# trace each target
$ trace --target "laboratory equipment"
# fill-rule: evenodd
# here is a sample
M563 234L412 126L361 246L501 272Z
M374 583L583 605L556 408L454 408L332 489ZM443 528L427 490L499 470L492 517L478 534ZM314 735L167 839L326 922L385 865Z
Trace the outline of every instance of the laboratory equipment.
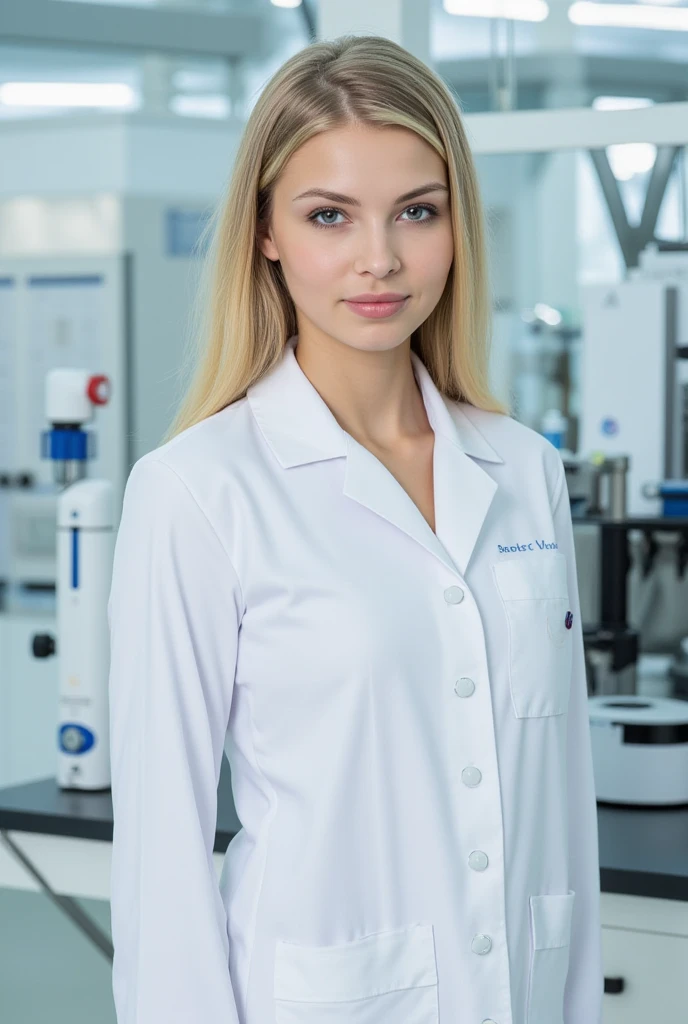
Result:
M109 639L107 608L113 564L115 531L113 484L106 479L86 479L87 463L96 453L96 434L83 428L93 418L95 409L106 405L111 394L109 377L82 369L58 368L47 373L45 393L46 415L51 427L41 437L41 454L52 461L54 481L60 489L57 501L56 637L48 633L33 635L33 656L43 658L58 654L59 671L57 745L57 781L60 788L96 791L110 788L109 720L108 711Z
M627 483L630 460L625 454L608 457L594 455L590 460L592 485L588 513L588 522L591 516L600 516L600 623L596 626L588 626L584 633L587 661L593 692L598 695L612 693L635 693L637 683L635 670L639 652L639 633L628 623L627 604L627 580L630 564L627 530L617 528L625 522L627 511Z
M541 423L541 432L557 449L561 449L565 447L568 421L558 408L551 408L543 415Z
M688 247L681 243L655 242L641 252L638 264L621 283L584 286L581 290L584 342L581 355L581 425L579 455L594 465L586 513L574 517L577 525L597 526L599 533L598 553L593 563L599 575L598 602L584 635L593 695L600 696L636 693L635 665L641 649L657 649L657 637L649 638L647 628L653 608L658 608L656 575L667 559L658 559L661 547L675 554L675 571L661 579L676 608L686 605L678 596L688 559L688 521L685 500L688 482L688 361ZM661 620L654 616L659 637L680 627L685 633L685 623L669 623L663 605ZM631 606L639 613L631 623Z
M672 698L638 695L620 696L594 696L589 698L589 709L596 794L599 802L647 806L688 806L688 702Z
M645 485L688 478L688 253L686 243L653 243L640 254L639 266L630 270L627 278L619 283L588 285L581 289L584 331L581 364L581 432L579 450L584 456L601 450L608 457L630 454L632 460L628 480L628 514L648 517L662 514L661 499L646 492Z

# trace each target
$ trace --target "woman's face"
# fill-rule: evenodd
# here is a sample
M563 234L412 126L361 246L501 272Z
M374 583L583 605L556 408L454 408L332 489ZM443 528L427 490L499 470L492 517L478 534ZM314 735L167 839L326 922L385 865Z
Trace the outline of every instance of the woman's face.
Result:
M271 223L257 241L267 258L280 261L284 277L296 309L299 335L325 334L355 348L383 350L399 346L428 317L442 296L454 255L446 165L440 156L414 132L400 127L371 128L358 126L326 131L307 141L292 155L275 186ZM376 319L366 318L345 302L363 293L381 294L389 291L409 297L390 314ZM338 194L338 199L302 194L315 188ZM408 193L418 191L412 198L399 199Z

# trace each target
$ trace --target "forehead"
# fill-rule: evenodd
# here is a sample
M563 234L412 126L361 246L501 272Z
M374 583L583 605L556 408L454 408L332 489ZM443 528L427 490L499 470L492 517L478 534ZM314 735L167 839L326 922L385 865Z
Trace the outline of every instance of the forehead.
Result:
M307 141L290 157L282 172L278 186L284 193L297 192L310 186L320 186L363 195L395 196L431 178L446 182L446 164L434 149L414 132L402 127L387 127L353 126L321 132Z

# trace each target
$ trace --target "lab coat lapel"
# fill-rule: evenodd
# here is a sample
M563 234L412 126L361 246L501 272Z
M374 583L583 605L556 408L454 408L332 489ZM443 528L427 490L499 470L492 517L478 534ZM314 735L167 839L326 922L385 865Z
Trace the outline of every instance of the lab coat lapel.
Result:
M428 419L435 434L433 464L436 539L442 546L461 575L465 576L470 561L498 485L491 475L481 466L480 461L502 463L503 459L487 441L462 410L460 404L447 399L439 390L421 359L412 350L411 358L415 376L423 398Z
M434 468L435 522L437 535L461 575L465 576L473 552L497 488L495 480L447 435L436 429L435 435Z
M383 517L394 526L404 532L455 571L450 559L441 542L432 530L417 506L394 476L377 457L353 438L349 437L346 470L343 491L345 495Z
M447 400L437 388L420 358L412 351L413 368L435 436L433 462L436 531L432 531L419 509L395 477L376 456L342 429L324 401L298 365L294 351L298 339L295 334L287 342L282 358L271 371L248 389L247 396L258 425L282 466L287 468L325 459L345 456L347 460L343 486L344 494L384 518L424 547L452 571L464 575L498 485L476 459L499 463L504 461L461 410L458 403Z
M435 513L435 533L430 527L418 507L389 470L366 448L350 438L344 488L344 494L382 516L438 558L452 571L464 575L497 486L493 479L443 433L435 432L433 464Z

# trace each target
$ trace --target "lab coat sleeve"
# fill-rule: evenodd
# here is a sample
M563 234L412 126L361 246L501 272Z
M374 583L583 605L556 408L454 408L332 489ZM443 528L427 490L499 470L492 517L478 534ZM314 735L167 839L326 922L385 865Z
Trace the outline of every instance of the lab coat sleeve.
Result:
M112 985L118 1024L239 1024L228 964L229 943L227 921L212 859L216 822L217 788L232 695L242 603L240 586L223 544L182 479L168 464L146 455L135 464L127 481L115 546L108 614L110 634L109 698L112 802L114 815L111 881L111 921L114 950Z
M574 893L569 967L564 996L564 1024L601 1024L604 983L601 948L600 879L596 795L594 782L588 699L578 581L570 503L563 462L559 458L559 473L554 499L553 515L557 543L567 562L569 606L573 614L573 652L567 727L567 771L569 887Z

